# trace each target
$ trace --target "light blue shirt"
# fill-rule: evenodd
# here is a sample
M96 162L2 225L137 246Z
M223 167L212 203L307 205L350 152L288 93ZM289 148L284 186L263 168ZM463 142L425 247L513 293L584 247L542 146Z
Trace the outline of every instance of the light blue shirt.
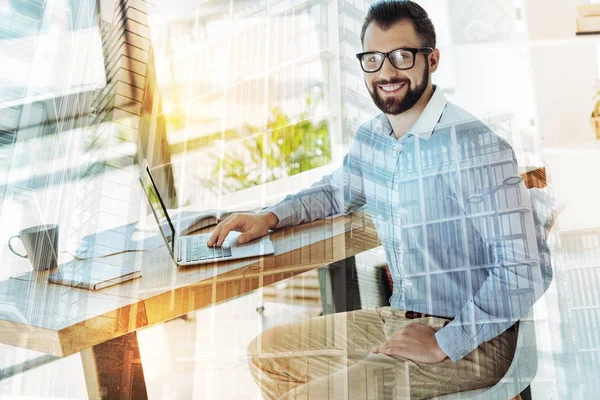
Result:
M457 361L483 343L497 336L510 327L531 308L548 286L550 270L540 264L536 226L527 189L521 180L514 152L510 145L474 116L447 101L441 90L436 89L424 112L409 132L398 140L394 135L389 120L382 113L360 127L344 160L343 166L310 187L286 198L276 206L266 208L280 218L278 228L303 223L364 208L371 215L390 267L394 288L390 302L393 309L409 310L440 316L453 317L452 321L435 334L439 346L453 361Z

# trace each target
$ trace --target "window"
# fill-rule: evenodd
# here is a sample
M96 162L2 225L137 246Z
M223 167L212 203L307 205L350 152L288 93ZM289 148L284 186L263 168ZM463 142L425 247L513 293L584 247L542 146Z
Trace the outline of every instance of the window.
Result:
M346 72L345 76L346 78L346 85L348 89L356 93L358 92L358 80L355 76L350 73Z

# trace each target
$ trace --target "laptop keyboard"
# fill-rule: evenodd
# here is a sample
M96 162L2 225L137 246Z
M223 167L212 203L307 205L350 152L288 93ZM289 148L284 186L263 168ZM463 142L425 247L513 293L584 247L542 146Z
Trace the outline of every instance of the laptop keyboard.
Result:
M186 237L186 251L185 258L186 262L213 260L231 257L232 255L229 239L225 240L221 247L212 246L214 247L207 246L206 243L210 237L210 233L209 235L197 235Z

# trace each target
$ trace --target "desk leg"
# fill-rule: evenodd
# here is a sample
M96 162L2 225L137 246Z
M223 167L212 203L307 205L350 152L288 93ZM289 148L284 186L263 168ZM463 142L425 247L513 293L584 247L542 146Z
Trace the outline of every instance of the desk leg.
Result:
M82 351L81 354L89 399L100 400L108 399L113 400L148 399L136 331L130 333Z

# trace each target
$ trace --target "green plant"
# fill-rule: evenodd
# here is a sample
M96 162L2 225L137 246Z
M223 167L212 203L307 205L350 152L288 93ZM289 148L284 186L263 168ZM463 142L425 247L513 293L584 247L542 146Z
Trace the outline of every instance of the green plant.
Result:
M265 131L255 126L246 125L244 129L241 149L231 150L235 146L226 145L227 152L223 158L213 157L215 164L209 180L203 180L203 184L217 194L229 193L290 176L328 164L331 160L331 151L328 124L325 119L314 121L310 116L314 114L315 104L309 96L306 102L306 110L300 114L297 120L293 120L276 107L272 107ZM219 178L223 179L219 188Z

